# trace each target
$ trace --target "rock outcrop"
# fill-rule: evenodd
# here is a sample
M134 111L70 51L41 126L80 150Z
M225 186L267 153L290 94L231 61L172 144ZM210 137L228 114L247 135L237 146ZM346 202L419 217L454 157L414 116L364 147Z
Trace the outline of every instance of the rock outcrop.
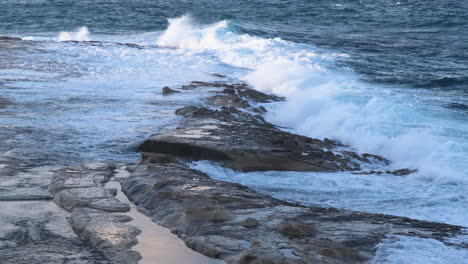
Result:
M189 247L208 256L222 259L232 264L262 263L364 263L373 257L376 245L388 234L443 239L462 232L461 227L422 221L413 220L408 218L377 214L373 214L340 209L302 206L285 202L258 193L242 185L214 180L202 173L191 169L179 163L164 162L162 163L145 163L135 167L131 175L122 183L123 189L131 201L150 212L154 221L168 228L186 242Z
M286 132L264 120L261 114L267 111L262 104L283 100L278 97L264 94L250 89L244 84L234 84L193 82L189 85L181 86L181 91L207 87L220 88L206 99L205 105L186 106L175 112L183 118L177 128L151 136L139 146L142 158L140 164L132 167L130 176L122 181L122 191L155 222L169 229L183 240L188 247L209 257L223 260L229 264L248 264L365 263L373 257L378 244L388 235L410 236L435 239L445 242L447 238L464 233L461 227L387 215L367 213L333 208L311 207L285 202L257 192L243 185L211 179L208 175L189 168L186 161L211 160L225 167L241 171L262 171L273 170L334 172L346 170L364 174L388 173L403 176L415 171L410 169L390 171L386 167L390 162L382 157L366 153L358 154L337 141L314 139ZM87 164L61 169L54 174L49 189L56 204L70 212L69 224L76 234L103 255L103 263L137 263L141 256L130 249L137 243L136 237L140 231L127 223L132 219L128 215L120 214L129 210L129 206L115 198L115 191L104 187L114 173L114 166L106 164Z
M161 94L162 93L164 95L177 93L181 93L179 91L172 89L166 86L167 87L163 87L162 90Z
M115 190L105 189L104 184L108 182L112 176L114 167L108 164L98 164L87 164L76 167L69 167L58 171L52 178L49 190L54 196L54 202L58 205L71 213L71 215L68 221L73 230L79 237L98 250L103 252L104 255L114 263L119 264L126 264L137 263L141 256L136 252L131 250L131 247L138 243L136 238L140 231L136 228L124 223L131 222L132 218L117 212L128 212L130 209L129 205L121 202L115 197Z
M46 190L54 170L58 167L40 167L28 169L24 168L20 169L14 160L7 160L0 158L0 263L5 264L57 263L102 264L111 264L112 262L96 249L78 238L68 224L66 218L69 215L51 201L52 195Z
M234 84L193 82L190 86L195 87L203 86L224 88L225 89L206 99L213 107L189 106L176 110L176 114L184 117L180 124L176 129L153 135L142 143L138 149L142 152L166 154L191 160L210 160L220 162L222 166L242 171L265 171L269 170L288 171L361 171L361 164L366 164L379 166L388 165L389 161L379 156L368 154L359 154L346 148L341 143L327 139L322 140L309 138L284 131L265 121L261 115L267 110L259 104L282 100L281 98L261 93L248 88L245 84Z
M205 105L191 105L177 110L176 114L183 117L178 128L153 135L138 146L142 154L142 163L135 167L130 177L123 182L123 190L134 203L150 212L154 221L172 230L191 248L208 256L222 259L231 264L264 263L364 263L372 258L376 246L388 235L414 236L441 240L462 233L461 227L444 224L413 220L408 218L321 207L307 207L282 201L258 193L242 185L215 180L200 172L187 168L185 161L209 160L231 169L242 171L319 171L323 172L350 171L357 173L372 174L382 172L401 176L415 172L409 168L392 171L385 168L391 163L383 157L365 153L359 154L340 143L329 139L319 140L289 133L265 121L261 114L267 111L262 104L283 99L251 90L244 84L234 84L193 82L189 85L182 86L180 90L192 90L201 87L216 87L220 89L207 99Z

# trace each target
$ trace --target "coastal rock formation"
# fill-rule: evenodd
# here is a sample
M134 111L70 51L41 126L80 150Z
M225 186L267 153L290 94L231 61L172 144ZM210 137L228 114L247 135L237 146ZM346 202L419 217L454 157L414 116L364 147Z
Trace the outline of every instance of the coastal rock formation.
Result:
M109 260L100 252L78 238L68 224L66 219L69 215L51 201L52 196L47 190L47 186L56 167L40 167L32 169L20 168L16 160L0 157L0 263L5 264L57 263L102 264L112 264Z
M256 192L242 185L215 180L203 173L188 168L184 162L209 160L227 168L242 171L319 171L323 172L344 171L366 174L378 173L390 163L386 158L370 154L358 154L340 143L329 139L319 140L289 133L265 121L260 114L267 111L262 104L283 99L251 90L244 84L209 83L193 82L181 90L191 90L200 87L216 87L221 89L205 100L208 106L190 105L177 110L176 114L183 117L178 128L153 135L142 143L138 148L142 153L141 164L133 168L132 175L122 183L124 193L136 204L150 212L154 221L172 230L191 248L208 256L222 259L231 264L264 263L365 263L373 257L376 245L389 235L413 236L441 240L462 233L461 227L415 220L409 218L359 212L332 208L308 207L284 202ZM403 176L414 172L411 168L392 171L385 169L385 173Z
M206 99L214 107L188 106L177 110L175 114L185 117L176 129L153 135L142 143L138 149L142 152L167 154L191 160L210 160L220 162L222 166L242 171L265 171L269 170L286 171L359 171L362 163L379 166L388 165L390 161L375 155L354 153L338 142L327 139L322 140L309 138L284 131L265 121L260 114L267 110L259 104L282 100L281 98L249 89L245 84L233 84L193 82L190 86L197 87L201 86L218 87L225 89Z
M115 197L116 192L105 188L104 184L109 181L113 174L114 166L106 164L100 164L98 163L66 168L58 171L52 178L49 190L54 196L54 202L58 205L71 213L69 223L74 232L82 239L97 249L103 252L104 255L114 263L119 264L126 264L137 263L141 256L137 252L131 251L131 247L139 242L135 239L140 232L137 228L124 223L133 220L128 216L115 212L126 212L130 210L129 205L121 202Z
M259 193L239 184L225 182L211 179L205 174L191 169L179 163L146 163L133 167L132 174L122 184L122 189L134 203L150 212L155 222L168 228L186 242L189 247L208 256L222 259L232 264L261 263L363 263L372 258L377 244L389 234L439 239L440 240L462 232L461 227L422 221L413 220L408 218L377 214L373 214L332 208L306 207L281 201Z
M141 163L130 168L130 176L122 181L122 191L155 222L169 229L183 240L188 247L209 257L221 259L230 264L279 263L365 263L373 257L377 245L389 235L411 236L441 240L463 233L461 227L386 215L366 213L332 208L308 207L283 201L258 193L243 185L210 179L208 175L191 169L186 165L187 161L210 160L228 168L243 171L287 170L294 171L338 171L347 170L365 174L379 173L389 164L388 160L376 155L356 153L340 143L329 139L319 140L289 133L265 121L260 114L267 111L262 104L283 99L251 90L243 84L206 83L194 82L189 85L191 90L201 86L221 88L205 100L209 106L190 105L177 110L176 114L183 117L178 127L152 136L140 145ZM71 213L68 222L76 235L102 254L103 263L137 263L141 256L131 249L137 242L136 237L141 231L127 223L132 220L128 215L120 214L130 210L129 205L118 200L114 189L106 189L105 185L115 173L115 165L97 163L59 169L53 176L48 189L54 196L44 196ZM408 169L385 172L401 176L414 172ZM369 171L362 170L361 166L373 169Z
M172 89L166 86L167 87L163 87L162 90L162 94L164 95L176 93L180 93L179 91Z

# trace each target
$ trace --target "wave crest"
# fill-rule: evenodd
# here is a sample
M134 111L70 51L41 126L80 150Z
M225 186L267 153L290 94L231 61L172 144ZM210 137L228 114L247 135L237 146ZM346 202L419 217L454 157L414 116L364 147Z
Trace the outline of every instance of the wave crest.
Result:
M168 19L169 26L157 42L158 45L188 49L220 49L224 44L217 35L218 31L227 28L228 22L224 20L208 27L197 27L193 20L189 15L187 15L177 18Z
M246 34L238 34L230 30L228 22L224 21L205 26L197 26L189 16L170 19L168 28L158 39L159 45L190 49L216 58L222 63L241 68L246 70L235 69L238 78L247 82L257 90L287 97L287 102L274 107L267 118L274 123L291 128L297 133L316 138L328 137L344 142L359 151L381 155L394 161L395 166L419 169L420 175L430 179L463 179L468 171L465 160L467 145L457 134L464 134L468 127L448 117L437 117L431 112L434 106L414 103L427 100L431 95L421 91L416 92L406 89L389 88L367 84L359 80L359 76L350 70L337 67L336 58L348 55L319 49L314 46L289 42L278 38L266 39Z
M58 37L58 41L90 41L90 33L87 27L85 26L84 26L73 32L61 32Z

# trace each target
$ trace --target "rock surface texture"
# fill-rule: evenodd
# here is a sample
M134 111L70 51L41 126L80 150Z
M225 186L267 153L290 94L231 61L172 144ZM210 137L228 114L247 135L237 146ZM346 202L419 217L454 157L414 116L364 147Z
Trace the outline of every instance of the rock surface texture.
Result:
M111 264L112 262L92 246L79 239L70 227L66 219L69 215L51 201L52 195L46 190L56 167L42 167L18 170L18 165L14 160L0 159L0 264L62 263L85 264Z
M134 227L126 224L132 220L131 217L121 214L117 212L127 212L131 209L129 205L121 202L115 197L116 190L106 189L103 185L108 182L114 173L114 166L106 164L86 164L78 167L70 167L60 170L53 175L49 190L54 196L54 202L58 205L71 213L71 215L68 222L75 233L83 240L101 252L114 263L121 264L126 264L137 263L141 256L137 252L131 251L131 247L138 243L136 238L140 231Z
M436 239L448 244L446 238L464 233L461 227L444 224L413 220L408 218L321 207L307 207L278 200L241 185L212 179L208 175L188 168L186 161L209 160L231 169L242 171L286 170L291 171L350 171L363 174L391 173L401 177L415 171L410 169L388 170L389 161L376 155L357 153L336 141L313 139L286 132L265 121L261 114L267 111L263 104L283 100L278 97L265 94L250 89L244 84L235 84L194 82L174 90L167 87L166 92L190 92L199 88L210 88L209 96L202 104L183 107L175 112L182 118L178 128L151 136L140 145L141 164L130 167L130 176L122 179L122 191L154 221L180 237L188 247L209 257L221 259L230 264L349 263L365 263L373 257L377 245L388 235L401 235ZM0 206L0 263L11 264L41 263L106 264L136 264L142 257L131 249L137 242L138 229L130 224L131 216L124 214L130 210L130 206L116 198L117 190L105 186L122 166L103 163L93 163L60 169L56 167L31 169L9 155L0 155ZM226 78L221 75L213 75L218 78Z
M185 161L211 160L225 167L241 171L287 170L292 171L353 171L357 173L370 174L378 173L390 163L387 159L371 154L358 154L336 141L312 139L283 131L264 120L260 114L266 111L262 104L283 99L251 90L244 84L206 83L194 82L180 90L193 90L200 86L221 88L219 92L208 98L205 105L187 106L176 111L183 119L176 129L153 135L139 146L142 156L141 164L133 168L132 174L122 183L123 189L131 201L150 212L154 221L172 230L191 248L208 256L221 259L233 264L320 263L364 263L370 260L374 254L376 245L388 235L414 236L441 240L462 233L461 227L443 224L413 220L408 218L321 207L307 207L289 203L260 194L242 185L210 179L206 174L191 169L185 165ZM386 172L401 176L415 172L409 168Z
M278 97L264 94L250 89L244 84L207 83L195 82L190 85L194 90L197 86L219 87L223 89L206 100L212 107L196 106L187 106L177 110L176 114L184 118L176 129L156 134L147 139L139 147L140 152L166 154L189 160L210 160L220 162L222 166L241 171L266 171L270 170L283 171L361 171L361 165L382 167L391 163L382 157L366 153L360 154L355 152L338 142L327 139L322 140L309 138L284 131L265 121L260 114L267 110L260 104L283 100ZM415 172L411 170L397 170L401 174L407 173Z
M223 259L228 263L244 264L249 263L364 263L372 257L376 246L386 235L391 234L428 238L443 239L461 232L460 227L414 220L402 217L366 213L330 208L306 207L288 203L258 193L242 185L214 180L203 174L178 163L165 162L143 164L135 167L130 177L123 182L123 190L133 202L151 212L154 221L168 228L186 242L189 247L210 257Z

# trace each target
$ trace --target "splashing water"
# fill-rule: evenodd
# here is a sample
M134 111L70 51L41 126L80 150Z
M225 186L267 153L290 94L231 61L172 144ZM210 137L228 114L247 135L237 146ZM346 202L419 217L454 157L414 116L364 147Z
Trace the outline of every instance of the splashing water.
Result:
M192 50L196 52L208 52L224 63L237 67L251 69L247 74L239 74L238 78L246 81L258 90L287 97L287 102L277 104L270 108L269 120L277 124L291 128L294 132L317 138L327 137L341 141L361 152L367 152L381 155L392 160L395 168L407 167L419 169L417 177L427 180L456 181L465 181L468 174L468 121L466 116L460 116L455 113L444 110L443 106L434 103L435 92L429 91L371 85L360 81L358 76L349 69L341 68L336 65L336 59L348 55L319 49L310 45L298 44L278 39L266 39L243 34L238 34L230 28L228 21L223 21L207 26L197 26L189 16L168 20L169 26L157 41L159 45L175 47Z
M58 37L57 40L60 41L90 41L90 33L87 27L85 26L83 26L76 31L74 32L61 32Z

